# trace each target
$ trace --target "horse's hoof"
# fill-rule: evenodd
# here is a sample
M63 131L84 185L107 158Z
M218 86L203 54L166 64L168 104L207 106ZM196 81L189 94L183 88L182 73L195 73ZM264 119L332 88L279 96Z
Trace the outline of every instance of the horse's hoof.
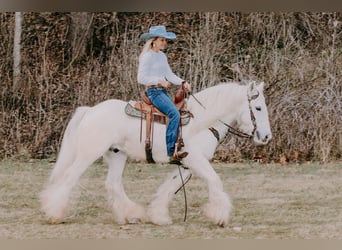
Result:
M125 218L126 225L127 224L138 224L142 223L142 222L141 218L131 217L133 218Z
M57 224L61 224L62 222L62 220L60 219L50 219L50 224L57 225Z
M172 222L171 218L163 218L165 219L161 219L155 220L157 219L152 219L150 220L153 224L161 226L166 225L171 225L172 223Z
M224 226L226 225L222 222L217 224L219 225L218 226L222 228L226 227Z

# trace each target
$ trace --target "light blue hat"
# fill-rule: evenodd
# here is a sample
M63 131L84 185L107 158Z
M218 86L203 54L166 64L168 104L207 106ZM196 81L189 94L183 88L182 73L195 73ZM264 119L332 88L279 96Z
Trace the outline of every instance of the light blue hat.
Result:
M165 26L161 25L157 26L151 26L149 29L149 33L145 33L140 36L141 39L148 39L156 37L163 37L169 39L175 39L176 37L175 33L171 32L166 32L166 30Z

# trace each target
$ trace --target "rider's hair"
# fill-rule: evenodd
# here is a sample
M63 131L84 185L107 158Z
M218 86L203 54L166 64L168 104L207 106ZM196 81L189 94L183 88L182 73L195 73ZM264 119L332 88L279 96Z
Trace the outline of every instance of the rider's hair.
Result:
M141 58L143 54L144 54L149 51L152 47L153 45L153 41L157 39L156 38L152 38L148 40L147 40L142 50L142 51L139 56L139 62Z

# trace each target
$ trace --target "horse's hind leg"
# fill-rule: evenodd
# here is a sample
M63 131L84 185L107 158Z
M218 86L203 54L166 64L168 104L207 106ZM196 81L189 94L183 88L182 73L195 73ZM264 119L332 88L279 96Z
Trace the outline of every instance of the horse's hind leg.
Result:
M162 185L159 187L154 199L152 201L149 206L148 211L149 220L153 223L159 225L164 225L171 224L172 220L169 214L169 205L174 196L176 191L180 188L182 184L182 180L179 173L179 169L175 169L171 174L170 173ZM181 168L181 172L183 180L187 180L191 174L189 170Z
M95 159L84 158L78 157L71 165L66 168L64 172L47 185L45 189L40 195L42 209L46 214L46 216L50 219L52 223L60 223L64 215L64 212L68 202L70 193L73 188L84 171L92 164Z
M106 187L108 195L108 200L111 207L112 208L116 218L116 221L121 224L134 223L138 223L146 221L145 211L143 207L130 200L126 194L124 188L122 181L122 176L124 168L126 163L127 157L126 155L120 152L115 153L109 150L104 156L104 161L109 165L109 169L106 181Z

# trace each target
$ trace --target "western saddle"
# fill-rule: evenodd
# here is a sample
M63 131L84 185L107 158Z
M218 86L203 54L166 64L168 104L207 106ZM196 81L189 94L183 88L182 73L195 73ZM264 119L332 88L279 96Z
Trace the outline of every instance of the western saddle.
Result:
M168 117L154 106L146 95L145 91L141 91L141 101L135 103L134 108L137 110L141 111L141 115L140 138L140 142L142 139L142 120L145 119L146 121L146 130L145 147L146 159L148 163L155 163L152 155L153 133L153 125L155 121L162 124L168 124ZM182 137L182 125L186 125L192 116L190 112L186 110L186 100L185 98L187 94L182 83L175 95L173 101L176 107L179 111L181 115L181 119L180 124L178 131L178 136L176 145L175 152L178 152L184 145Z

